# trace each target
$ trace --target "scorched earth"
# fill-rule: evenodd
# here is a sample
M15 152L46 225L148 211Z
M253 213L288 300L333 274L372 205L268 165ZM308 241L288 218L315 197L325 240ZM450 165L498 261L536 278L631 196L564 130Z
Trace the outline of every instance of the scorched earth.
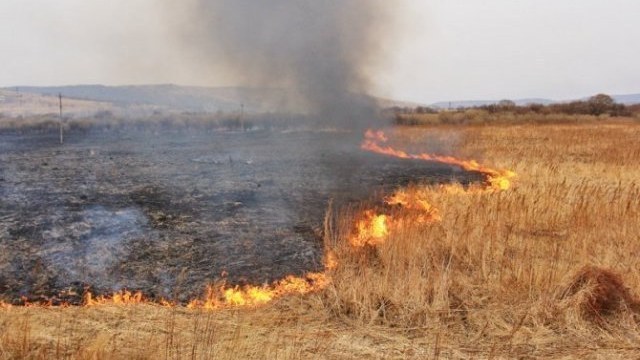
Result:
M410 182L436 183L481 181L480 173L462 171L460 167L408 159L399 159L366 152L359 148L362 134L356 132L266 129L247 132L156 127L129 129L94 129L67 134L65 143L60 146L56 132L36 133L5 132L0 136L0 294L5 302L81 303L84 292L108 294L125 289L140 291L148 298L186 302L201 295L208 284L225 279L230 284L263 284L292 275L322 270L321 223L330 199L338 206L345 206L369 199L374 194L385 194Z

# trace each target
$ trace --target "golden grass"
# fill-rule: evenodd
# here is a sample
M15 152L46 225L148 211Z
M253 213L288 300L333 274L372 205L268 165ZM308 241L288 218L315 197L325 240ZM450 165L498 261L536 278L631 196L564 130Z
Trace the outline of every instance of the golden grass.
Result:
M355 209L342 209L329 216L325 241L336 253L339 266L330 272L333 282L322 292L305 296L284 298L262 308L204 312L147 305L85 308L15 308L0 311L0 358L79 358L83 359L132 358L259 358L280 359L303 358L598 358L637 358L640 354L640 314L637 302L640 286L640 146L640 124L629 122L611 122L580 125L534 125L467 127L399 128L389 137L418 150L455 141L454 155L517 171L518 177L512 190L498 193L454 194L416 185L407 191L427 199L440 210L442 222L407 226L376 248L351 249L345 238L352 228ZM403 209L393 209L401 216Z

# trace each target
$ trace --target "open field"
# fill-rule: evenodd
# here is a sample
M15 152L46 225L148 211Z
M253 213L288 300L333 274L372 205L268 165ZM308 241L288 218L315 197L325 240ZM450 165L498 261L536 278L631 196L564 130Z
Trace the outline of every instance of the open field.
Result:
M375 247L354 248L347 245L361 207L329 208L324 229L325 246L336 256L337 266L326 270L331 281L323 290L307 295L284 297L259 308L234 308L210 312L145 304L140 305L57 308L0 308L0 356L6 358L266 358L270 359L309 358L634 358L640 356L640 273L640 183L640 124L631 120L579 124L448 126L394 129L388 133L391 144L417 152L437 146L436 150L518 173L512 188L504 191L447 191L436 185L414 185L405 190L410 197L424 199L439 210L440 222L408 223ZM399 219L412 209L399 207L386 210Z

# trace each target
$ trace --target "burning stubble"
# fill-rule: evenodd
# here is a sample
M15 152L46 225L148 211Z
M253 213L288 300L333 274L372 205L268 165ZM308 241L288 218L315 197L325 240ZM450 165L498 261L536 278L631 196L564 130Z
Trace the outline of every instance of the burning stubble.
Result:
M282 0L268 1L240 0L191 0L179 5L167 5L174 17L182 17L180 32L190 48L215 67L222 66L225 76L232 78L235 83L284 91L285 97L281 104L282 110L298 111L317 116L326 124L359 129L369 126L376 116L375 102L369 95L372 85L372 75L385 60L385 44L393 32L392 13L397 4L380 0L352 0L346 1L324 0Z
M114 172L89 186L83 201L77 193L60 189L67 197L51 203L65 210L64 223L87 229L76 237L81 246L57 245L66 237L53 226L41 240L45 244L42 259L61 274L59 287L73 288L74 297L85 284L103 289L136 288L159 297L168 296L180 276L181 266L188 264L191 274L196 266L205 271L193 278L188 274L181 297L198 287L197 282L215 278L227 264L233 269L232 276L247 278L260 271L261 263L274 271L270 276L294 269L289 263L310 264L320 250L318 245L299 244L300 237L315 241L314 223L306 218L320 219L328 195L347 193L356 197L354 189L367 190L366 184L380 182L379 174L371 175L375 167L363 166L364 161L380 165L380 159L358 155L358 141L343 133L319 135L257 134L182 136L147 138L145 131L122 140L116 133L110 138L118 141L117 149L110 149L90 162L114 164ZM333 1L298 1L284 0L269 2L189 0L186 4L174 5L183 9L175 19L189 18L192 24L184 29L191 43L209 62L222 64L239 83L284 90L288 99L281 110L301 111L320 121L319 125L345 128L358 138L365 127L375 127L378 117L374 99L366 95L371 89L371 73L381 61L384 41L389 35L390 6L376 0L354 0L344 3ZM247 239L243 226L263 228L260 220L283 227L295 222L292 233L279 231L273 238ZM75 174L82 166L81 155L59 159L58 171ZM217 225L193 237L181 232L187 222ZM277 249L282 246L290 254L271 261L265 254L268 246ZM36 222L33 227L18 230L12 236L21 239L30 239L29 233L41 226ZM197 212L178 206L185 198L203 204ZM114 189L124 185L125 191L105 192L103 179ZM76 255L82 259L79 265L61 266ZM230 161L210 161L211 153L224 155ZM232 304L248 303L231 291ZM16 183L22 183L21 177L43 179L25 173L17 174ZM19 279L8 284L14 289L13 283L32 285L33 281ZM157 265L156 272L146 268L147 260ZM314 208L303 215L298 204ZM81 152L84 147L73 147L68 142L66 149ZM185 252L183 248L199 248L198 254ZM200 148L180 151L186 143ZM323 283L317 279L307 279L301 283ZM72 175L75 182L86 183L85 179ZM34 293L30 287L15 295ZM130 273L143 269L136 280ZM275 282L290 289L290 282ZM182 174L179 181L173 181L175 173ZM395 163L384 167L387 171L396 167ZM318 262L308 270L320 270ZM239 156L247 152L256 155L251 157ZM108 136L100 133L101 140L109 140ZM95 254L111 254L103 259ZM134 166L141 163L160 166ZM165 150L161 153L150 150L157 148ZM265 283L265 278L250 282ZM88 134L84 141L93 142ZM115 269L104 275L103 270ZM320 179L315 184L308 179Z

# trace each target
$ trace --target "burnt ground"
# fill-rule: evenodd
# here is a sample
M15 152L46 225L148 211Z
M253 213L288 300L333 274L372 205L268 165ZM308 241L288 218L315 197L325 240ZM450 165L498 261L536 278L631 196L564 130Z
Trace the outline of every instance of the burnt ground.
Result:
M476 181L481 177L445 165L394 159L359 151L360 135L351 133L299 131L259 131L245 132L165 130L97 130L67 134L66 143L60 147L56 133L36 134L0 134L0 299L17 303L23 296L32 301L54 300L77 301L87 288L98 294L123 289L143 290L149 297L164 297L182 301L200 295L206 283L220 280L224 271L231 283L267 283L288 274L300 274L322 268L321 224L330 197L342 204L364 200L376 192L387 191L412 181L425 182Z

